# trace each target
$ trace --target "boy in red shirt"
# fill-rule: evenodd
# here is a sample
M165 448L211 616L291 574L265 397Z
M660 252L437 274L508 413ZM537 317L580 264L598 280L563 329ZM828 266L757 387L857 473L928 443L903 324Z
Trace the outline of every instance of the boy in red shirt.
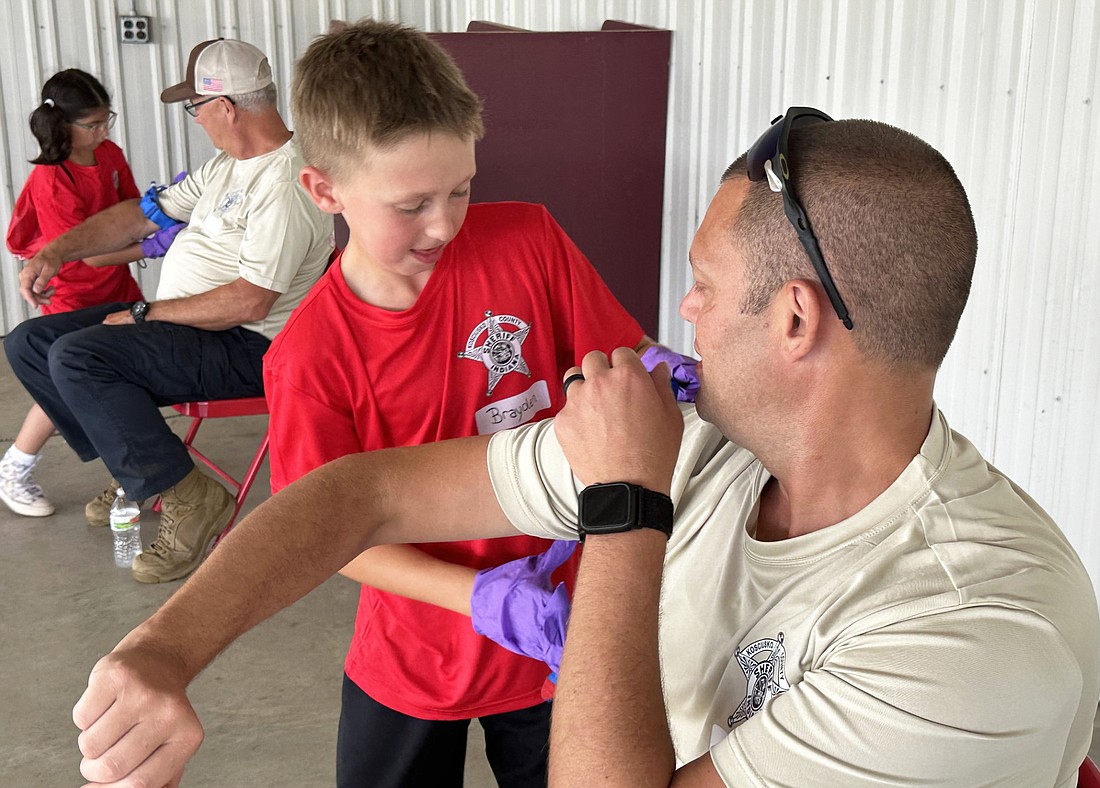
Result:
M351 231L347 248L296 310L265 357L265 390L269 401L273 492L327 462L351 453L493 432L555 414L564 404L561 374L591 350L650 344L580 252L542 206L521 203L469 204L476 141L483 134L480 103L447 55L418 31L368 20L315 40L298 65L291 99L305 159L302 182L323 211L342 212ZM347 662L337 756L339 786L461 785L468 720L478 717L485 731L487 755L500 785L544 785L550 708L540 697L547 665L512 653L475 633L468 618L474 571L545 551L550 542L520 536L511 539L375 548L344 568L344 574L364 584ZM324 539L323 522L304 524Z

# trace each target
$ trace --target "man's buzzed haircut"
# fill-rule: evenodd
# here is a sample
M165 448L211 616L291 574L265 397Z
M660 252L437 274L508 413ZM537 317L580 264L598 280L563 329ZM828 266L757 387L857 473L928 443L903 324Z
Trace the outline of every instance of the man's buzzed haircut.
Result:
M893 365L938 368L954 336L969 293L977 251L976 229L966 194L952 167L939 152L912 134L883 123L867 120L845 120L815 124L790 132L789 155L796 193L812 224L827 265L853 320L853 340L865 356ZM744 257L745 295L740 308L751 315L761 312L782 284L793 279L817 279L811 261L784 214L782 195L771 191L766 181L752 182L731 232L735 246ZM747 176L745 154L728 167L722 181ZM824 320L837 319L826 299Z
M480 139L484 132L479 98L470 90L454 60L422 32L405 26L365 19L316 38L298 62L292 84L291 103L299 143L306 161L332 177L344 177L368 158L371 148L384 148L399 143L413 134L439 132Z

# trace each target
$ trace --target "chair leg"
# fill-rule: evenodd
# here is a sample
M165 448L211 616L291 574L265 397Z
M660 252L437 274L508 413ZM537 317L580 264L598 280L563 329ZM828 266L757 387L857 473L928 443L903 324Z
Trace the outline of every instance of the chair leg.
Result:
M216 539L211 548L216 547L219 541L227 535L235 524L244 502L268 452L269 440L269 433L265 431L262 441L243 479L240 483L236 499L236 508L233 516L225 528Z

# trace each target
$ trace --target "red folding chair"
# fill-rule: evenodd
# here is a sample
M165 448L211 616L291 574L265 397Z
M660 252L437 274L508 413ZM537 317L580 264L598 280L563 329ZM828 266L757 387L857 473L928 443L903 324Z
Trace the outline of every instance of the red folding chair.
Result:
M1086 757L1079 770L1078 788L1100 788L1100 769L1090 758Z
M233 516L211 547L216 545L233 527L244 501L267 454L269 442L268 430L265 426L262 439L244 477L239 481L230 475L205 455L193 446L193 441L204 419L243 416L266 415L269 411L264 397L248 398L191 402L172 405L174 409L183 415L191 417L192 421L183 442L195 459L202 462L229 485L235 493L236 507Z

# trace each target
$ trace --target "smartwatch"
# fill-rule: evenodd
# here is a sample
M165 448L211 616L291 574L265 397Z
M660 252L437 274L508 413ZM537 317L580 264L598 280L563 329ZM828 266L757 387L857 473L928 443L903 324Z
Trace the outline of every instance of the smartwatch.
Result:
M673 524L673 504L668 496L637 485L621 482L590 485L580 492L579 521L580 538L582 543L587 535L617 533L644 528L650 528L660 531L670 538Z
M136 325L137 324L141 324L145 322L145 317L150 308L150 304L142 299L131 304L129 311Z

